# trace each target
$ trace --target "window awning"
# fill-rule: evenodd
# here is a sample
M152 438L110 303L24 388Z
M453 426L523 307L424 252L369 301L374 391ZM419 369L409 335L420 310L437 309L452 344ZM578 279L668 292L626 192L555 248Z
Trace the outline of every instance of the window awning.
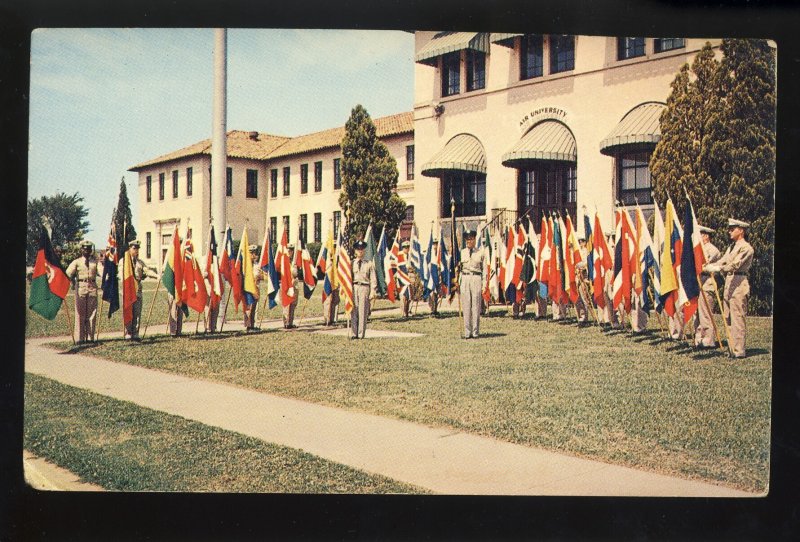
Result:
M518 36L522 36L525 34L519 33L491 33L490 42L495 43L508 47L514 47L514 38Z
M660 130L660 115L666 107L664 103L654 102L646 102L634 108L625 115L614 129L600 142L600 153L612 156L615 150L622 146L646 144L657 144L661 137Z
M545 121L535 126L521 138L519 142L502 156L502 165L509 167L519 167L532 160L548 160L577 162L576 144L573 136L567 127L559 122L553 121Z
M483 147L479 140L470 134L459 134L454 137L422 167L422 174L429 177L440 177L445 171L465 171L486 174L486 160Z
M417 53L415 57L415 62L436 66L438 57L448 53L468 49L474 50L485 53L489 51L488 37L487 33L463 32L445 32L436 35L424 46Z

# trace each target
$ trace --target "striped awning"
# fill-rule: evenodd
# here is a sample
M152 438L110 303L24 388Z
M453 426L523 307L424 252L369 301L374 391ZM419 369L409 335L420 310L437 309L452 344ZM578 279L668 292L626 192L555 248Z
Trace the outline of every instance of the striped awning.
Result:
M614 129L600 142L600 152L606 155L613 155L616 148L629 145L656 144L661 139L660 128L660 115L666 107L664 103L654 102L646 102L634 108L625 115Z
M444 32L438 34L417 52L415 59L416 62L436 66L438 57L448 53L468 49L485 53L489 52L488 33L462 32Z
M573 135L566 126L559 122L553 121L544 121L527 132L514 147L502 156L502 165L510 167L515 167L523 165L527 162L534 160L549 160L577 162L576 145Z
M463 171L481 173L486 174L486 160L483 147L479 140L470 134L459 134L450 139L444 147L432 157L430 161L423 165L422 174L429 177L440 177L444 171Z
M514 47L514 38L518 36L522 36L525 34L519 33L491 33L490 42L495 43L508 47Z

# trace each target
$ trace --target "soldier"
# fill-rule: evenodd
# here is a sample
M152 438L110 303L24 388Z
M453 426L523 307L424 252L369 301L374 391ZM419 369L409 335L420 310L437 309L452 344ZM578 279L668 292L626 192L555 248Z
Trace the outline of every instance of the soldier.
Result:
M745 232L749 224L740 220L731 218L727 221L730 238L733 242L726 252L717 262L704 265L703 271L710 273L720 272L725 274L725 284L723 300L723 310L726 321L729 326L730 349L734 358L742 358L746 356L745 340L746 336L746 321L747 299L750 292L748 277L754 254L753 248L745 239Z
M464 339L479 338L479 327L481 308L484 265L484 251L475 249L476 239L476 230L465 231L466 248L461 249L461 265L462 269L461 276L460 292L464 314Z
M404 240L401 245L402 251L404 255L404 264L402 261L400 264L406 272L410 280L410 284L404 287L398 279L398 285L402 300L402 311L404 318L409 318L410 314L411 298L411 290L416 278L416 273L410 263L410 243L408 240Z
M248 248L249 256L251 260L253 269L253 276L256 288L256 295L252 305L245 304L244 309L244 328L249 331L258 329L255 325L256 319L256 314L258 303L258 294L259 284L262 278L262 273L257 262L257 245L251 244Z
M355 257L352 262L353 298L354 305L351 315L351 338L357 339L364 338L371 301L377 297L377 279L373 261L364 259L364 251L367 245L364 241L359 240L354 243Z
M296 308L298 304L300 288L299 271L296 265L295 258L295 244L288 244L287 247L291 273L292 277L292 284L287 293L290 297L293 296L293 300L289 305L283 306L283 323L285 329L293 329L297 327L293 323Z
M578 237L579 247L579 252L581 256L581 261L576 264L576 285L578 289L578 298L575 304L575 307L578 321L578 325L582 327L588 323L588 313L586 303L584 297L584 287L586 279L587 267L587 263L588 252L586 246L586 241L584 237Z
M323 321L326 326L333 326L338 318L338 307L340 300L338 277L338 273L335 267L336 263L336 259L332 257L330 259L331 264L335 268L327 270L331 286L331 293L328 295L323 303ZM325 274L320 274L317 278L320 280L325 280ZM335 241L333 244L333 251L337 250Z
M713 348L716 343L713 324L713 316L716 305L716 282L710 273L703 271L700 276L701 284L701 297L698 301L698 306L695 321L695 345L702 348L709 347ZM705 226L699 226L703 250L707 264L713 264L721 258L721 252L710 242L710 235L714 230Z
M126 337L139 342L139 332L143 302L142 280L147 276L155 278L159 276L149 269L139 257L139 252L141 244L140 240L137 239L130 242L128 250L131 256L132 268L132 275L135 281L137 298L132 307L133 317L125 331Z
M67 277L74 281L73 285L75 290L75 330L78 337L78 344L94 341L95 331L95 321L97 309L98 273L96 260L94 256L94 244L88 240L83 240L80 244L81 255L70 263L66 271Z
M619 319L617 308L613 306L613 259L615 255L615 238L612 233L607 236L607 244L612 261L611 268L606 270L604 281L604 292L603 292L605 304L604 313L604 320L606 325L613 329L619 329L621 326Z
M428 300L431 314L435 316L438 315L439 293L439 287L434 287L430 292ZM434 239L431 249L430 263L437 261L438 257L439 244L438 239ZM439 275L439 280L441 280L441 271Z

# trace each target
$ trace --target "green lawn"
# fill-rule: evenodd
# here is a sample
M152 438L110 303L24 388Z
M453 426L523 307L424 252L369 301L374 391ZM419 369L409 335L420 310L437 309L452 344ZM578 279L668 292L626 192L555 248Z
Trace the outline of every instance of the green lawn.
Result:
M220 381L308 401L461 430L514 442L671 474L716 481L745 490L764 491L769 481L769 456L772 320L765 317L748 319L748 359L733 361L714 351L695 352L682 343L659 339L656 318L651 319L651 333L639 336L552 322L512 319L497 306L490 317L481 319L481 340L459 341L460 323L454 313L438 318L420 315L408 321L376 311L372 328L424 333L423 337L354 341L299 329L291 332L277 330L251 334L232 333L218 339L152 337L139 344L110 341L90 348L93 355L151 368Z
M27 374L25 385L25 411L24 444L26 449L76 473L82 480L97 484L109 490L130 491L312 493L423 493L421 489L380 476L373 475L290 448L269 444L256 439L148 409L61 384L39 376Z

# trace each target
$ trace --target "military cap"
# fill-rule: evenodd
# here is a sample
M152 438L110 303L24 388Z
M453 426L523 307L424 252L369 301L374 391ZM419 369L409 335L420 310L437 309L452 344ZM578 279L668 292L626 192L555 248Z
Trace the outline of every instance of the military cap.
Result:
M359 240L354 243L354 249L361 250L365 249L367 245L363 240Z
M474 238L477 236L477 232L474 230L466 230L464 234L465 238Z
M711 228L701 225L699 225L699 229L700 233L704 233L709 234L713 233L715 230Z
M585 236L583 235L579 236L578 236L577 240L580 242L585 242L586 240Z
M137 239L135 239L129 243L129 247L132 248L140 248L141 244L141 241Z
M404 240L401 245L401 249L402 248L410 247L410 242L408 240Z
M293 243L289 243L287 246L288 251L289 250L293 250L295 249L295 245Z
M94 245L90 240L84 239L79 243L80 248L88 248L93 249Z
M257 245L253 244L251 244L250 246L249 244L248 250L250 253L254 253L257 252Z
M751 225L749 223L739 220L733 218L729 218L728 221L728 228L738 227L743 228L747 228Z

